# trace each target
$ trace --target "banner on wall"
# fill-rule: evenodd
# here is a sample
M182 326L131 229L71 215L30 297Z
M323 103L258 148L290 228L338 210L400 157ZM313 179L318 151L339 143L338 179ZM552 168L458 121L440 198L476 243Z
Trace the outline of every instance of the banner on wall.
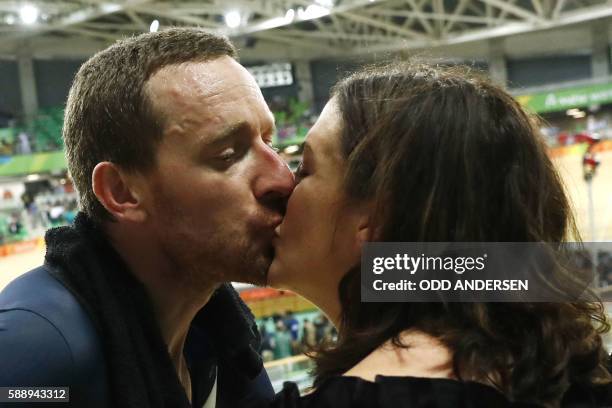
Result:
M67 167L65 156L62 150L57 152L51 152L32 154L28 155L10 156L4 157L4 160L0 160L0 177L8 177L21 176L31 174L51 172L59 172L64 171Z
M540 113L562 111L567 109L585 107L612 102L612 83L607 83L567 89L558 91L521 95L515 97L520 104L534 113Z

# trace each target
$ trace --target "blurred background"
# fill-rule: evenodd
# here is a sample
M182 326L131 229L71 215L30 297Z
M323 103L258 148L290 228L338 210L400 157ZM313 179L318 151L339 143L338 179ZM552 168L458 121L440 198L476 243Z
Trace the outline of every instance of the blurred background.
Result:
M102 0L0 0L0 290L16 276L40 264L44 254L43 234L47 228L71 223L77 210L76 195L66 168L61 137L64 104L73 76L86 58L125 36L177 26L199 26L230 36L239 49L241 62L252 72L275 116L278 129L274 142L292 169L300 162L302 140L328 99L330 88L339 78L365 64L390 59L418 57L444 65L467 64L505 87L525 108L543 118L542 133L572 199L583 240L608 243L612 238L612 1L600 0L210 0L206 1L118 0L110 2ZM287 378L308 386L310 362L303 352L322 341L334 340L335 330L313 305L293 293L239 284L235 285L257 318L263 340L262 357L277 390ZM599 271L598 289L604 298L612 297L612 254L602 250L592 254L587 266Z

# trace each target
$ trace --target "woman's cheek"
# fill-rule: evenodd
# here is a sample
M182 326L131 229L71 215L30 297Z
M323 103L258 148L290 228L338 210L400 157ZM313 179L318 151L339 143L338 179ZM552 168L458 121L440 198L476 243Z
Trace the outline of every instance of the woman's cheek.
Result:
M287 208L285 216L285 220L293 226L298 226L308 220L307 216L309 212L308 197L307 191L304 191L301 185L298 185L289 199L287 204Z

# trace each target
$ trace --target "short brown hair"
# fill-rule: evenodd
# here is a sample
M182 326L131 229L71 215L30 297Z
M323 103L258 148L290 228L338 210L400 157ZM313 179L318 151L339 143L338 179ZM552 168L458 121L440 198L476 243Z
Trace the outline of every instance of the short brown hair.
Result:
M155 150L163 135L163 120L153 111L151 102L145 90L147 80L157 71L165 66L194 61L206 61L225 56L237 58L236 50L227 38L194 28L172 28L160 32L144 34L123 40L98 53L84 63L76 75L69 94L65 113L63 133L69 170L74 180L79 196L81 209L97 222L113 219L94 195L91 180L93 169L99 162L110 161L129 171L134 170L145 171L155 165Z

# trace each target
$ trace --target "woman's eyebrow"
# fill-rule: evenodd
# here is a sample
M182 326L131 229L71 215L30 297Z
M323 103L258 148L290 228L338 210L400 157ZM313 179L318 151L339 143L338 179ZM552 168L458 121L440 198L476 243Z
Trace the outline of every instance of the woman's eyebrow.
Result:
M278 131L277 127L275 123L273 123L269 130L266 133L266 134L273 135L277 134Z
M313 152L310 144L306 141L304 142L303 143L303 147L302 152L303 150L303 155L307 153L305 152L309 152L309 154L312 154Z

